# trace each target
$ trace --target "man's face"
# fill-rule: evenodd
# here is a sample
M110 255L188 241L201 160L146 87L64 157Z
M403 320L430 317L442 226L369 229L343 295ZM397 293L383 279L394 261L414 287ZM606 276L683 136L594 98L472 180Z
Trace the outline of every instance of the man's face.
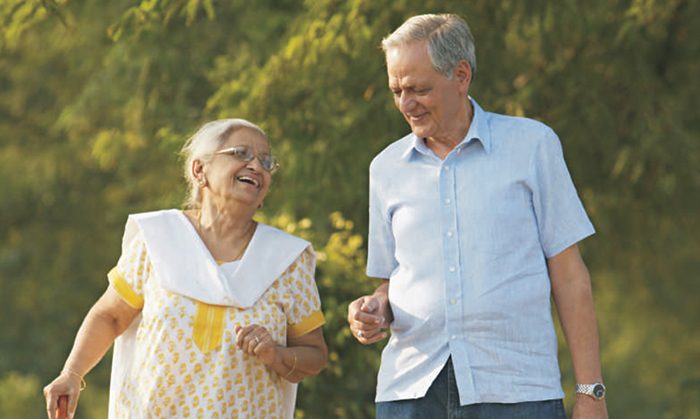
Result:
M467 93L471 76L468 65L464 62L459 63L452 79L448 79L433 68L425 42L415 42L390 49L386 53L387 69L390 89L393 94L395 104L409 124L413 133L418 137L436 139L448 138L463 126L463 119L466 115Z

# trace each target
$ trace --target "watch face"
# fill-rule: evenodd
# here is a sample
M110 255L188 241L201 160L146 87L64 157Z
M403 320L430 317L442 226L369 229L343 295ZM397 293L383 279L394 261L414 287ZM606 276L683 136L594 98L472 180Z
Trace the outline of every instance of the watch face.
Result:
M600 398L604 397L605 393L605 389L603 385L599 384L597 384L593 389L593 394L596 398Z

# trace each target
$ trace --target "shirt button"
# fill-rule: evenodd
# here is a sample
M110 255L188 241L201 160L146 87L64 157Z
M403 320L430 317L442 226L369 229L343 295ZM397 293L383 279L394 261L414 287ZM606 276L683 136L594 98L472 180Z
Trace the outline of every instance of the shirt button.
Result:
M457 339L457 335L452 335L451 338L452 340L456 340Z
M445 171L449 171L451 169L447 166L445 166L443 170Z
M450 272L455 272L455 270L456 270L454 266L450 266L449 269Z
M453 305L457 303L457 300L454 298L453 297L450 301L451 304Z
M446 198L444 202L447 204L450 204L451 202L452 201L448 198Z
M447 234L448 237L452 237L453 235L454 234L450 231L448 231Z

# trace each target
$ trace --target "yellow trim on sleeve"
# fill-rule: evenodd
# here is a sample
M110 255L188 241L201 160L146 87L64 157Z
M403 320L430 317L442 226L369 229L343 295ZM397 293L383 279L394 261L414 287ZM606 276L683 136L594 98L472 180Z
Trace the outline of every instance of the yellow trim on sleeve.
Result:
M115 266L108 274L108 280L114 289L124 300L127 304L136 309L140 309L143 308L144 302L143 297L136 293L127 282Z
M224 317L226 306L219 306L207 304L196 300L196 311L193 329L193 340L196 346L205 354L221 345L223 334L225 321Z
M325 324L325 317L321 311L315 311L308 316L304 318L297 324L289 325L287 333L288 337L298 337L306 334L318 328Z

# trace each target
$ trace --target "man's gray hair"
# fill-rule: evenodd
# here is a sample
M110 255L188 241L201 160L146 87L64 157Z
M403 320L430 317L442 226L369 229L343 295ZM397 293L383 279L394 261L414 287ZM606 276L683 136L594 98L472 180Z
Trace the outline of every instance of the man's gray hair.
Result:
M187 141L183 147L181 153L185 159L184 170L184 175L188 185L188 196L185 202L185 208L199 208L201 205L201 196L200 187L197 179L192 172L192 164L196 160L206 163L210 161L214 154L221 146L235 131L245 128L253 130L259 133L267 139L266 133L258 126L244 119L222 119L209 122L205 124L191 137Z
M456 14L425 14L411 17L392 33L383 39L381 45L385 53L391 49L415 42L427 41L428 52L433 66L437 71L449 79L453 77L453 72L460 60L466 60L470 66L473 79L477 69L476 63L474 39L466 22Z

